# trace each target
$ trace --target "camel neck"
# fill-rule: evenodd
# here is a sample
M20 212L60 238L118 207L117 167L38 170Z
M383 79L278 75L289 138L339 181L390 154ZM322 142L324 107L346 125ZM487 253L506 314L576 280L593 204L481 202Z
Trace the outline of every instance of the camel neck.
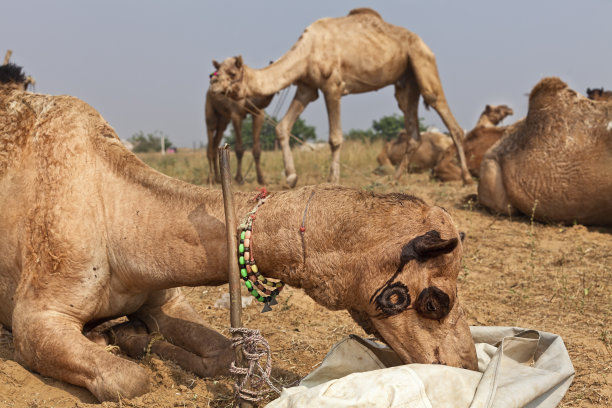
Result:
M304 76L306 66L305 62L306 52L305 47L296 46L284 55L278 60L264 68L260 69L255 69L245 66L244 73L245 77L244 80L248 87L247 95L271 95L287 87Z

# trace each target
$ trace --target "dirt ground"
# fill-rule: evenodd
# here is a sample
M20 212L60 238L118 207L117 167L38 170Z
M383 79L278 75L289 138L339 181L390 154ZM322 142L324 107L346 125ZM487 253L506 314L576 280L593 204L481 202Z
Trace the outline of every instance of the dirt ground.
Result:
M562 402L561 407L610 407L612 401L612 229L582 226L546 225L531 221L529 216L512 217L495 216L482 209L475 200L476 185L463 186L459 183L440 183L431 179L428 174L408 174L395 183L390 176L373 174L378 146L357 147L348 145L343 151L343 183L352 187L385 192L393 191L414 194L433 204L444 206L452 215L459 228L467 234L463 264L458 283L459 297L471 325L517 326L555 333L562 336L576 370L574 381ZM3 328L0 332L0 407L223 407L232 406L232 379L202 379L152 354L139 362L150 372L152 392L132 400L99 404L88 391L28 371L12 360L14 348L10 332ZM260 329L271 346L273 360L272 381L280 387L294 384L318 365L333 344L351 333L365 335L345 311L332 312L316 304L299 289L289 288L279 296L279 305L270 313L262 314L260 304L254 303L244 309L243 322L246 327ZM213 328L228 336L229 311L214 307L215 301L229 289L225 286L185 288L188 298ZM296 152L296 166L300 175L300 186L325 180L329 155L327 150L322 153ZM161 170L188 181L193 171L177 168L180 163L202 174L206 163L191 163L195 154L173 157L174 163L144 157L146 161ZM270 191L284 188L277 153L264 153ZM244 185L235 187L245 191L255 191L254 173L249 167ZM276 396L269 394L265 401L271 401ZM358 165L365 160L368 165Z

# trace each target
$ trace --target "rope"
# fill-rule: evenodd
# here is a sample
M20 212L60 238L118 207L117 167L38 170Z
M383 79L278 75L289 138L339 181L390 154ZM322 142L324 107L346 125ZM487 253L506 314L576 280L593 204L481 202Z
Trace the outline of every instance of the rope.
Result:
M230 332L233 336L239 334L240 336L233 337L232 342L232 348L240 347L243 355L248 363L248 368L244 367L238 367L232 362L230 372L235 375L243 376L241 381L237 380L235 387L235 401L243 400L255 402L259 401L269 391L262 391L261 388L265 383L273 391L279 394L282 393L272 383L269 379L272 367L270 347L268 343L258 330L245 328L230 328ZM261 366L260 359L266 357L265 368ZM251 389L245 388L249 381Z

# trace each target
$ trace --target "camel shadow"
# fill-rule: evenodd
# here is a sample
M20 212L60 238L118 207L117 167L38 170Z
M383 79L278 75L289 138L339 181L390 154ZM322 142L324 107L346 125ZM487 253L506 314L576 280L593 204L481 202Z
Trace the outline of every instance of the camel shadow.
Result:
M465 210L475 212L485 216L491 217L498 221L502 219L525 224L535 224L545 226L571 227L578 224L554 222L546 222L532 219L532 217L522 213L512 214L511 216L504 214L496 214L492 212L487 208L478 202L478 198L477 194L470 194L465 196L458 202L453 205L453 208L461 210ZM612 226L582 225L588 232L596 232L606 234L612 234Z

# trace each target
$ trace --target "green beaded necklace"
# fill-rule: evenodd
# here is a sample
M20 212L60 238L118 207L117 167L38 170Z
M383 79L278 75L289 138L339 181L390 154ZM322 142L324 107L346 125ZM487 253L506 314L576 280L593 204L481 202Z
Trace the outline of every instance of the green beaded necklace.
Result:
M267 193L265 189L257 195L258 203L251 212L249 212L239 227L241 231L240 236L238 252L238 260L240 271L240 275L251 295L255 297L260 302L265 302L263 313L271 310L270 306L277 304L275 297L281 292L285 285L282 281L270 281L261 275L253 257L252 243L253 227L257 208L264 203L267 197ZM264 285L275 289L271 290L264 286Z

